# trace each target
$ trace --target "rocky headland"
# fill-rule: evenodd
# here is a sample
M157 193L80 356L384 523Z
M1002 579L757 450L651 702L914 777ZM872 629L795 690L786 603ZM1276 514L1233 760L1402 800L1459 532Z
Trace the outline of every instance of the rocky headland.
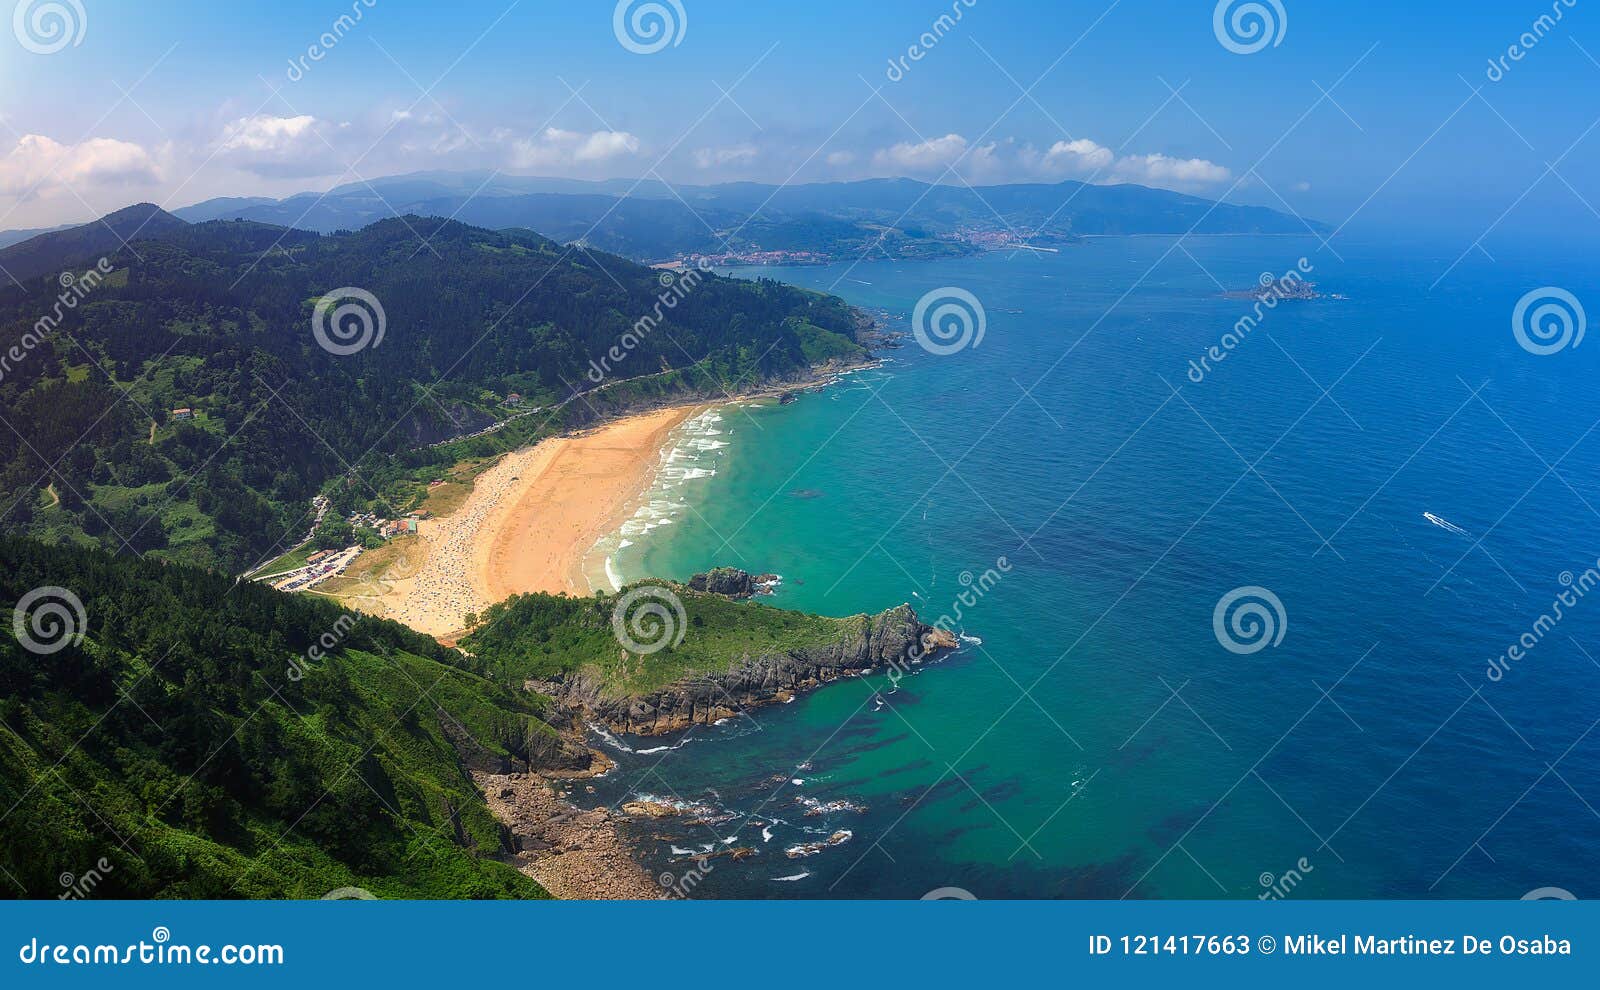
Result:
M555 680L531 682L529 687L556 700L557 706L577 719L598 722L615 732L651 736L675 732L697 724L711 724L765 704L788 702L802 692L848 676L858 676L880 668L895 667L903 670L959 645L951 632L924 624L907 604L874 615L861 617L833 642L773 653L751 653L722 671L704 671L642 694L621 694L611 690L608 682L583 669Z

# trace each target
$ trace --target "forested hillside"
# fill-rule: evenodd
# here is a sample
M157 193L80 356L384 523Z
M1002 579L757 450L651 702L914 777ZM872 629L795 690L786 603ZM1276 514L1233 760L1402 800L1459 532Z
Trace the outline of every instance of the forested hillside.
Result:
M355 232L323 236L250 222L221 221L190 225L161 214L160 235L71 263L70 270L0 289L0 529L238 570L302 535L310 520L309 498L324 490L341 511L401 499L464 450L429 446L510 417L509 394L520 393L523 408L549 406L605 384L605 400L585 398L468 445L473 454L528 440L614 408L690 392L716 396L776 379L802 379L817 360L861 355L851 338L857 317L841 300L782 285L692 274L681 283L624 259L568 249L533 233L488 231L441 219L398 218ZM318 342L318 299L347 286L369 292L383 310L359 335ZM646 315L658 321L644 334L628 334ZM619 359L606 357L629 335Z
M391 622L346 616L330 604L184 566L0 536L0 603L18 603L22 636L0 639L0 893L51 898L67 892L59 878L95 870L98 897L320 897L340 887L362 887L380 896L447 897L544 896L535 884L492 858L501 851L501 832L464 771L560 762L565 746L539 717L541 698L503 688L471 671L471 659Z

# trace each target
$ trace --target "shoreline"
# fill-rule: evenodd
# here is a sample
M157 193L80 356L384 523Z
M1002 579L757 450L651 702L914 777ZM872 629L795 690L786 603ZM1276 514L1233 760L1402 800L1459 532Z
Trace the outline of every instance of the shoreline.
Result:
M583 560L600 536L621 525L634 501L648 489L671 431L707 404L695 401L626 416L571 434L547 438L532 446L504 454L476 478L466 500L450 514L420 521L414 543L398 551L400 560L369 585L371 593L352 597L352 604L443 640L461 634L469 625L466 618L518 593L541 591L586 597L591 593L582 571Z
M663 898L663 887L638 861L617 826L624 816L606 809L583 810L562 796L562 789L580 784L587 775L580 774L569 780L544 776L536 772L497 774L475 771L471 775L491 812L506 830L513 851L508 864L538 883L555 898L566 900L654 900Z
M674 432L705 407L705 403L693 403L622 418L570 437L550 438L532 449L546 453L521 469L520 488L499 512L490 514L473 549L471 581L490 604L524 592L541 591L585 597L593 593L583 569L590 551L603 536L619 529L654 482L665 450Z
M820 368L813 380L767 386L715 401L700 398L633 413L501 455L475 479L467 499L449 514L420 521L416 538L392 551L397 559L363 583L360 591L339 596L355 608L400 622L449 645L471 625L467 619L514 595L535 591L584 597L593 593L584 567L600 540L620 530L652 488L672 435L689 420L705 410L827 387L846 375L882 365L875 359L857 364Z

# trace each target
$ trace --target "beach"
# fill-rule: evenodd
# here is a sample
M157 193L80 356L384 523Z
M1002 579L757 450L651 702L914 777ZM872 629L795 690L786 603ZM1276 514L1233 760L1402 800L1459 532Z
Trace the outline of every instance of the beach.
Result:
M472 492L454 513L420 521L416 539L400 551L389 572L350 599L353 604L439 638L458 634L468 626L467 617L515 594L536 591L587 595L591 592L583 573L583 559L599 538L621 526L636 499L649 487L671 433L703 407L684 405L629 416L578 434L547 439L532 447L507 454L477 477Z

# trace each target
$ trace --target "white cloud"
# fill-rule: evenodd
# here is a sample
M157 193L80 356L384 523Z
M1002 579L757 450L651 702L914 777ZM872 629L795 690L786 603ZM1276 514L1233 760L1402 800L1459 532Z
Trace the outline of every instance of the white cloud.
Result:
M1058 168L1075 172L1090 172L1104 169L1113 162L1115 155L1110 149L1084 137L1070 141L1058 141L1045 153L1043 161L1047 168Z
M287 117L260 114L237 119L225 125L217 147L217 157L223 163L263 177L276 178L304 178L342 175L345 171L345 161L359 158L361 150L348 140L341 147L340 140L349 125L337 124L308 115Z
M851 164L855 161L857 156L854 152L846 151L837 151L829 153L826 157L826 163L831 166L845 166Z
M106 183L147 184L159 181L160 170L154 156L141 145L109 138L93 138L68 147L44 135L29 134L22 137L16 146L0 160L0 193L22 196L35 189L40 196L70 191L89 199L95 186Z
M1057 141L1045 150L1009 139L975 146L957 132L918 142L901 142L872 153L872 165L892 173L928 176L951 168L969 182L1020 182L1074 178L1112 182L1133 182L1178 189L1187 189L1224 182L1233 177L1229 169L1202 158L1181 159L1158 153L1120 157L1111 149L1087 138Z
M294 145L304 136L309 135L318 122L314 116L276 117L265 114L235 120L225 128L221 146L222 151L278 152Z
M754 160L760 151L753 145L747 143L729 147L697 149L693 154L695 165L702 170L720 166L746 164Z
M548 127L536 137L515 141L512 145L512 161L514 166L520 168L609 161L615 158L636 154L640 147L640 138L628 132L605 130L584 133Z
M944 136L914 143L902 142L876 152L873 157L874 164L883 167L898 168L913 171L924 171L937 168L941 169L961 159L968 149L968 141L959 134L951 133Z
M1200 158L1180 159L1156 153L1139 156L1129 156L1118 162L1115 170L1118 177L1151 185L1184 187L1215 184L1227 181L1233 175L1228 168Z

